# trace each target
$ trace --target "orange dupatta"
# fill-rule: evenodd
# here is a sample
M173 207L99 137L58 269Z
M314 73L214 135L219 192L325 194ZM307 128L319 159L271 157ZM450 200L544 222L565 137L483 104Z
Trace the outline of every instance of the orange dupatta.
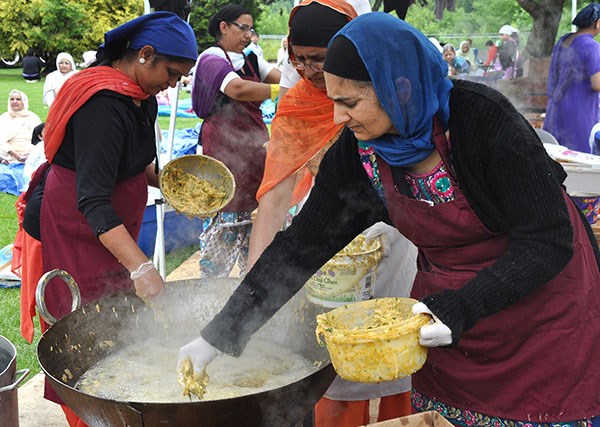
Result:
M149 94L145 93L139 85L120 71L108 66L97 66L76 73L64 83L50 109L45 126L45 152L47 160L51 163L63 140L68 122L73 114L96 93L102 90L108 90L140 100L148 99Z
M291 201L291 206L300 202L306 195L312 186L313 176L306 164L337 137L344 125L333 124L333 103L327 96L325 89L318 89L308 80L304 78L293 86L280 101L271 128L271 137L267 150L267 154L263 179L257 194L257 200L291 175L298 173L298 177ZM356 12L350 4L342 0L305 0L300 5L293 9L290 15L290 23L295 12L299 8L314 2L327 6L347 16L349 21L357 16Z
M16 201L15 206L17 212L18 224L18 230L15 236L13 250L13 255L11 267L11 271L21 279L20 302L20 326L21 334L26 341L31 344L33 340L34 332L34 326L33 319L36 313L36 307L35 294L38 281L43 274L43 268L41 260L41 242L35 239L26 233L22 226L26 204L25 200L29 193L23 192Z

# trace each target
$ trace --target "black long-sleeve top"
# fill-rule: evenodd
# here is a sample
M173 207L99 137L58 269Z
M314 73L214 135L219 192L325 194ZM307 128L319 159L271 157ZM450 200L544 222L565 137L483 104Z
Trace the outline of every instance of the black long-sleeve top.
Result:
M22 74L25 76L35 76L39 77L43 65L41 61L37 56L33 55L26 55L22 61L22 70L23 68Z
M477 321L519 301L558 275L570 260L573 252L573 231L561 185L567 175L559 164L550 159L534 131L528 123L500 93L479 84L456 79L450 98L451 167L457 178L458 184L476 214L491 232L507 233L509 239L506 251L492 266L483 269L459 290L447 290L423 299L427 306L452 330L454 343L458 342L462 332L472 327ZM288 299L301 288L312 274L363 230L379 221L390 222L384 202L378 196L360 162L356 138L346 128L339 140L326 154L321 164L309 199L290 227L276 236L223 309L202 331L202 336L221 351L239 355L252 334ZM593 242L598 260L597 246ZM593 238L588 224L588 234Z
M102 90L90 98L69 120L64 139L53 160L53 164L77 171L77 192L78 208L85 216L97 236L121 224L122 220L116 213L111 204L112 190L116 183L139 174L153 161L156 155L154 123L157 115L157 103L154 96L142 101L141 106L137 106L131 98L108 90ZM39 239L39 218L44 184L43 180L34 191L27 205L24 222L24 228L31 236Z

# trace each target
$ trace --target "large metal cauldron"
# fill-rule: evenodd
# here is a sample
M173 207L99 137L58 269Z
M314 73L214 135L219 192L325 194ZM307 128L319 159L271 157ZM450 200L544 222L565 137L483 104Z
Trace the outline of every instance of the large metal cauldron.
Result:
M312 361L322 363L320 370L300 380L273 390L230 399L184 403L149 403L108 400L86 394L73 388L77 381L91 366L108 355L132 343L132 330L136 331L136 339L142 340L156 335L156 330L162 328L155 323L152 312L133 292L116 294L86 305L65 316L44 333L38 345L38 360L48 379L61 398L90 426L227 426L295 426L303 420L326 390L335 376L326 349L318 346L315 337L315 317L322 309L308 302L302 290L293 298L266 324L255 334L284 345ZM168 315L172 323L180 326L172 332L186 335L177 336L178 345L196 337L201 329L223 306L239 282L233 279L204 279L200 280L186 280L167 283L166 300L172 309Z
M4 427L18 427L19 423L17 387L29 373L29 369L23 369L16 372L17 358L17 354L14 345L6 338L0 335L0 424Z

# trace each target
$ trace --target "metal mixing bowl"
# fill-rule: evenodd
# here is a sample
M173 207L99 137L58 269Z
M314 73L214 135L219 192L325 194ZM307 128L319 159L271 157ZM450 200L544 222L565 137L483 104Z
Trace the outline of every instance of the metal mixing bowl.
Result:
M159 177L159 185L165 199L176 211L191 217L211 217L229 203L233 198L235 191L235 181L232 172L220 161L208 156L195 154L197 155L187 155L171 160L162 170ZM224 197L218 202L216 206L205 206L200 203L196 204L193 210L188 209L178 198L171 194L168 188L165 188L164 177L168 175L173 169L178 169L184 172L189 173L201 179L207 180L214 187L225 192Z

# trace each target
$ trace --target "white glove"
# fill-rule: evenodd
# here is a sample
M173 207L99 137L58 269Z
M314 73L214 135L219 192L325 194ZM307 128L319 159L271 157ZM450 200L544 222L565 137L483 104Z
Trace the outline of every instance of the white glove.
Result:
M447 326L437 318L425 304L421 302L418 302L412 306L412 314L426 313L433 317L429 324L422 327L419 332L419 342L422 346L431 347L445 346L452 343L452 332L448 326Z
M200 336L196 339L181 347L179 351L178 358L177 371L180 372L183 361L187 358L191 360L195 374L200 374L216 357L219 353L219 351Z

